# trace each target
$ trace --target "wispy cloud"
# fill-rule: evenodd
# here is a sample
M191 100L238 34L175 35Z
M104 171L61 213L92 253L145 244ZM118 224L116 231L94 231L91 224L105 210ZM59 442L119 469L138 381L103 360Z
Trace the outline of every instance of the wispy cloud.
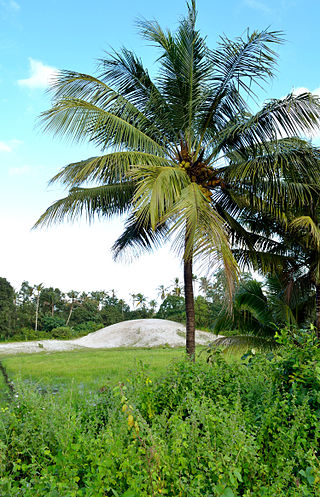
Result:
M21 166L19 167L11 167L8 172L10 176L20 176L29 173L31 170L32 169L28 166Z
M312 91L305 87L297 87L299 88L294 88L292 91L294 95L300 95L304 93L312 93L312 94L320 99L320 87L317 88L313 90ZM314 139L318 141L320 138L320 128L314 130L308 134L307 138L312 139Z
M10 152L12 151L12 147L7 143L3 141L0 141L0 152Z
M18 80L18 84L30 88L46 88L57 73L58 71L57 69L51 66L46 65L41 62L31 58L29 58L30 68L30 76L25 79Z
M0 152L12 152L14 148L22 143L22 141L17 139L12 139L8 141L0 141Z
M269 7L264 3L258 0L244 0L245 5L253 9L257 10L266 14L268 14L272 13L272 9Z
M308 88L304 87L293 88L293 93L296 95L300 95L304 93L308 93L310 92L314 95L320 98L320 87L315 89L311 91Z
M11 10L16 12L20 10L20 5L14 0L1 0L0 2L0 6L1 6L8 10Z

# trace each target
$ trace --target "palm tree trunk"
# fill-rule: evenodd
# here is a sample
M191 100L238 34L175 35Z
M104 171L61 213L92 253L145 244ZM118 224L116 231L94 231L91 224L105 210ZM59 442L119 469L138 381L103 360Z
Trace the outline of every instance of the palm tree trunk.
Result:
M317 337L319 340L320 336L320 283L317 283L316 286L316 325Z
M186 351L189 357L195 362L195 322L194 299L193 285L192 270L192 259L184 260L184 284L185 296L186 318Z
M37 297L36 305L36 309L35 324L35 331L37 331L38 327L38 323L39 307L39 303L40 293Z
M66 326L70 325L69 324L73 309L73 305L71 303L71 305L68 317L66 322Z

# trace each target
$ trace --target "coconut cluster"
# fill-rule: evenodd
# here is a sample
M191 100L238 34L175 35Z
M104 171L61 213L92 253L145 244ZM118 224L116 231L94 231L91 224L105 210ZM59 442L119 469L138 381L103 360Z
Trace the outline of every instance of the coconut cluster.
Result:
M221 180L216 176L216 170L206 165L205 163L201 162L192 163L189 161L182 160L179 164L180 167L186 171L192 182L195 182L200 185L203 192L206 197L211 197L211 190L218 185L221 184Z

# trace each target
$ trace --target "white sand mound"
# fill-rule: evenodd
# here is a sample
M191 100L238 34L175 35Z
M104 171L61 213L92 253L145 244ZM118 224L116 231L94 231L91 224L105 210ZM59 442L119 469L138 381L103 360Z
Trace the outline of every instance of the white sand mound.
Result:
M185 346L186 327L173 321L158 319L140 319L138 320L133 320L117 323L99 330L84 337L74 340L73 343L79 345L94 348L133 347L152 347L166 345L173 346ZM212 341L213 335L206 332L196 331L196 344L207 344Z
M168 345L172 347L185 345L185 341L186 331L184 326L178 323L172 321L159 319L141 319L121 322L101 329L86 336L73 340L44 340L25 342L16 342L0 344L0 354L30 353L48 351L64 351L83 348L103 348L126 347L152 347ZM206 345L214 340L217 336L210 333L196 330L196 344Z

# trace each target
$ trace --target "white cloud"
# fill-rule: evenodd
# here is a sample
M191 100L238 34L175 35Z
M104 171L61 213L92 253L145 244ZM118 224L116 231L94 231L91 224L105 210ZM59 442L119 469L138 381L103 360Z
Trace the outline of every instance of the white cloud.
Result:
M46 88L57 73L58 71L57 69L51 66L47 66L40 61L34 60L36 59L29 58L30 66L30 74L29 78L18 80L18 85L25 86L31 88Z
M8 172L10 176L20 176L30 172L31 168L28 166L23 166L19 167L11 167Z
M304 93L309 93L310 91L308 88L303 87L293 88L293 93L296 95L300 95ZM319 97L320 99L320 87L311 91L311 93L314 95Z
M20 10L20 5L14 0L1 0L0 3L1 6L8 10L11 10L16 12Z
M16 139L12 139L8 141L0 141L0 152L12 152L12 151L14 148L22 143L22 141Z
M260 1L256 0L244 0L244 2L247 6L264 13L271 13L272 11L266 4Z
M307 88L303 87L297 87L299 88L294 88L292 91L293 94L298 96L304 93L311 93L315 96L320 98L320 87L317 88L311 91ZM320 126L318 129L314 129L312 132L308 133L307 137L308 139L319 140L320 138Z
M12 151L12 147L7 143L2 141L0 141L0 152L10 152Z
M164 247L153 254L146 254L140 257L130 264L126 264L122 261L113 262L110 248L123 229L123 223L118 219L97 221L90 226L83 220L74 224L66 223L46 229L29 231L41 212L39 207L34 212L22 211L7 213L0 209L0 225L1 233L7 243L3 244L0 261L0 275L7 278L15 288L19 288L23 279L28 281L32 284L43 282L45 286L51 286L58 287L65 291L72 289L83 291L102 289L109 291L114 288L119 297L125 298L127 302L131 302L130 294L141 292L150 298L157 298L156 288L162 284L166 287L170 285L174 277L182 277L182 270L180 260L170 251L168 247Z
M20 10L20 6L16 1L12 0L11 0L8 2L10 7L14 10L16 11Z

